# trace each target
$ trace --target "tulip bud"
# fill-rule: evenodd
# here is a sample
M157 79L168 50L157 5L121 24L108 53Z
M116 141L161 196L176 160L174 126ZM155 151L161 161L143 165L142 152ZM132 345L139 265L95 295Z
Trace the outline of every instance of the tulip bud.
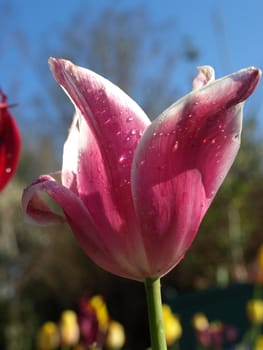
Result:
M123 346L125 342L125 332L124 328L119 322L115 321L110 321L108 328L108 330L105 341L105 345L106 349L117 350L121 349Z
M163 316L165 332L166 340L168 346L172 345L173 344L181 337L182 333L182 328L180 322L178 318L175 314L173 314L171 309L168 305L164 304L163 307Z
M39 331L37 337L37 349L40 350L54 350L58 348L59 344L59 335L57 327L55 323L51 322L47 322L42 325L42 326Z
M263 300L257 299L252 299L248 301L247 306L247 314L249 319L252 323L261 324L263 323Z
M101 332L105 333L107 330L109 322L109 316L106 303L105 302L102 296L98 295L94 295L90 300L89 303L93 310L95 311L97 318L99 326L99 328L101 331Z
M206 317L203 313L196 313L194 316L192 321L194 329L200 331L202 331L208 328L209 327L209 323Z
M76 345L79 339L79 328L77 320L77 317L74 311L70 310L67 310L62 313L60 323L60 327L61 343L66 346L71 346Z
M263 348L263 335L262 335L258 336L258 337L255 342L255 345L253 349L256 350L262 350Z

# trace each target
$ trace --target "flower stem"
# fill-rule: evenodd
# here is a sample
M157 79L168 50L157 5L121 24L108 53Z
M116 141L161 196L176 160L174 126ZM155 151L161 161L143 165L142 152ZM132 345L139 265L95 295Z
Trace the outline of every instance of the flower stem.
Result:
M161 293L160 282L160 278L151 279L153 278L147 278L144 283L145 285L146 294L148 309L148 315L150 331L151 340L151 344L152 350L167 350L164 326L163 320L162 307Z

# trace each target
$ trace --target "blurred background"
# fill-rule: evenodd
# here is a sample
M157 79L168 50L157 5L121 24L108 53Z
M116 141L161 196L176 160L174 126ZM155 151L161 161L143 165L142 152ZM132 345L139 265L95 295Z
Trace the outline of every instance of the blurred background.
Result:
M108 78L118 85L140 104L152 120L178 98L191 90L191 84L197 66L208 64L214 66L217 78L247 66L263 67L262 22L263 5L261 1L239 2L229 0L215 1L178 1L166 0L158 1L54 0L38 1L0 0L0 86L9 98L8 102L18 104L11 110L21 128L23 139L23 150L19 168L15 178L1 194L0 201L0 349L16 350L34 349L34 337L39 326L47 320L57 320L62 310L76 307L80 297L86 293L98 293L104 296L111 314L124 325L127 333L126 349L145 349L149 344L147 319L143 285L113 276L97 267L83 254L66 226L43 228L28 225L24 222L20 201L22 190L38 176L61 168L63 143L72 119L73 107L51 76L47 63L49 56L67 58L79 65L85 66ZM163 293L171 304L177 297L239 285L245 286L254 281L258 272L256 257L259 247L263 243L262 222L263 200L263 140L262 133L263 93L261 85L246 106L242 145L238 158L203 222L193 246L180 265L163 279Z

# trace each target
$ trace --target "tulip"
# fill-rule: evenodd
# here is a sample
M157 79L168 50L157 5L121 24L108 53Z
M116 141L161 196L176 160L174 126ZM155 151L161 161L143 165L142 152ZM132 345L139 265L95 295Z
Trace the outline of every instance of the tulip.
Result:
M109 315L108 311L107 306L102 296L98 295L94 295L89 301L89 304L93 311L95 312L98 323L99 328L102 333L106 333L107 330L109 325Z
M259 335L256 339L254 348L252 349L257 350L262 350L263 348L263 335Z
M79 334L80 332L77 319L77 316L75 312L71 310L66 310L62 312L59 327L60 332L61 342L63 346L71 346L76 345L79 339Z
M86 346L91 346L96 344L100 347L103 342L105 336L105 332L102 332L101 328L100 321L106 321L106 317L102 316L107 314L107 320L108 316L106 305L101 297L96 295L89 300L85 298L80 299L79 311L79 315L78 319L82 344ZM104 310L98 319L98 312L103 309Z
M180 339L182 335L182 327L179 318L174 314L173 313L169 305L165 304L163 304L162 308L165 332L166 342L168 346L172 345Z
M209 327L209 322L205 314L199 312L195 314L192 321L194 329L197 331L203 331L208 329Z
M64 148L62 170L58 180L49 175L41 176L24 191L22 201L24 210L29 220L43 225L67 221L80 245L91 259L101 267L119 276L145 282L149 309L156 306L154 299L159 297L159 278L167 273L181 261L195 237L201 221L230 168L239 149L242 120L243 103L253 92L260 78L260 70L252 67L244 69L218 80L214 80L214 71L210 66L199 67L199 73L193 83L194 90L173 104L152 122L135 102L111 82L91 71L77 66L66 60L51 58L50 62L51 70L56 80L68 95L75 106L76 112ZM63 209L65 216L53 211L41 196L41 192L45 192ZM158 312L150 317L162 318L161 302L158 302ZM151 327L162 322L152 322Z
M1 192L11 179L15 172L18 164L20 152L21 144L21 139L19 130L15 121L9 111L10 105L7 104L7 99L5 94L0 90L1 103L0 101L0 190Z
M247 311L247 314L250 321L255 324L263 324L263 300L259 299L253 299L249 300L246 307Z
M112 320L111 320L109 324L108 330L105 341L105 348L108 350L117 350L121 349L124 345L125 341L125 331L123 325L116 321Z
M43 324L40 329L37 336L37 349L40 350L53 350L58 349L59 345L59 334L57 326L54 322L48 321Z
M67 221L80 244L93 261L105 269L117 275L141 281L149 277L162 276L179 263L192 243L202 219L233 162L239 148L242 119L243 102L253 92L260 78L260 70L253 68L247 68L221 79L213 81L213 72L211 67L202 67L194 83L194 91L182 98L170 107L151 123L139 106L117 87L102 77L88 70L74 65L66 60L50 59L50 64L54 77L67 93L75 105L76 112L69 134L64 146L61 183L48 175L42 176L24 191L23 206L28 218L40 224L46 224ZM53 212L41 198L39 192L45 192L61 206L65 213L65 217Z

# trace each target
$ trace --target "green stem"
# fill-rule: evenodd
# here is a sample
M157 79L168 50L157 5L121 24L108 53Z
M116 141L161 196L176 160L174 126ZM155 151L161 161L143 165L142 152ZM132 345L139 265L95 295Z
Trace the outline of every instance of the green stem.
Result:
M146 297L147 298L148 312L149 325L150 329L151 343L152 350L167 350L164 326L163 320L162 307L161 293L160 282L160 278L151 279L153 278L147 278L144 283L145 283Z

